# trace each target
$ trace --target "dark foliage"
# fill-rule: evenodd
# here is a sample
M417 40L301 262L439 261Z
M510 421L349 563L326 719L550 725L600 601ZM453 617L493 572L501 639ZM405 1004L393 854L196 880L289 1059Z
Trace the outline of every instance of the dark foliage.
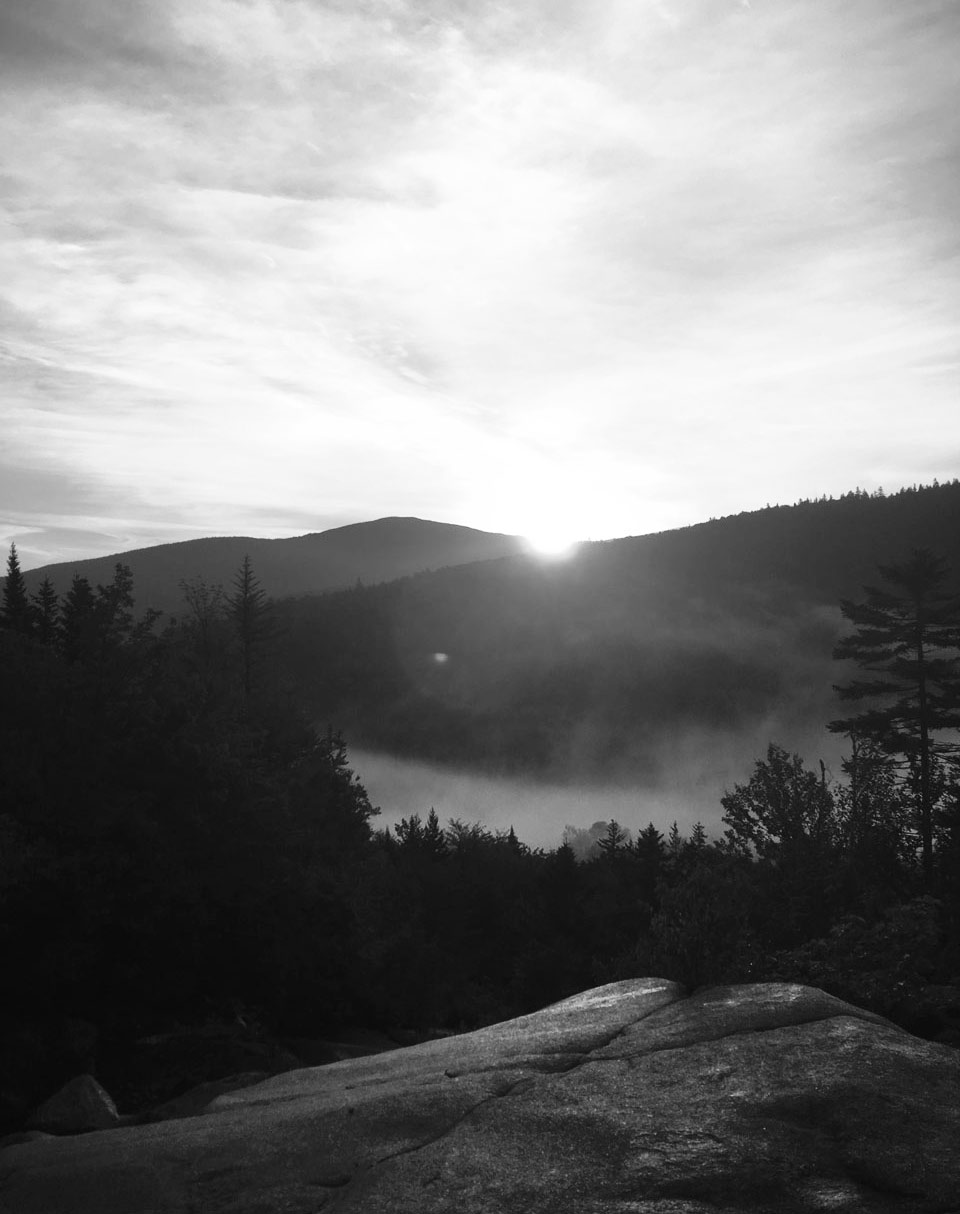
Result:
M0 655L7 691L0 701L0 956L7 982L3 1010L7 1043L57 1010L59 1018L95 1026L107 1052L132 1034L249 1008L279 1028L335 1020L352 1015L352 958L358 953L351 901L354 876L370 844L369 820L375 812L349 767L339 735L318 735L265 676L251 686L244 651L226 612L195 613L159 634L151 618L135 619L130 572L118 564L113 582L95 590L78 577L61 607L56 629L27 634L8 623L0 632Z
M924 873L929 883L933 877L933 827L935 804L944 790L942 779L937 787L938 762L957 753L957 743L944 739L944 732L960 729L960 595L947 589L948 571L944 561L922 548L901 565L879 567L886 588L867 587L864 603L842 602L843 616L857 628L836 647L835 657L854 661L872 676L836 688L841 698L864 705L856 715L830 723L830 729L868 742L889 754L901 757L911 773Z
M11 544L8 557L0 607L0 624L5 629L25 635L32 631L33 623L33 616L15 544Z
M9 981L0 1026L0 1115L10 1124L78 1067L116 1076L130 1108L165 1087L148 1074L139 1086L121 1086L137 1040L216 1039L279 1058L278 1038L318 1037L338 1024L423 1031L467 1029L532 1010L588 987L633 976L660 975L690 984L777 979L813 982L942 1040L960 1042L950 1008L960 1004L960 780L948 753L941 754L926 881L911 766L898 763L899 741L858 735L839 782L773 743L746 780L723 797L725 838L611 821L569 831L554 851L530 850L515 834L428 813L373 833L374 809L353 772L340 734L314 731L275 655L286 643L247 563L230 599L197 579L184 585L184 616L164 629L135 613L130 570L119 564L110 583L93 588L79 576L60 605L47 596L26 632L4 615L0 646L6 688L0 707L0 962ZM377 635L389 586L340 601L358 605L356 655L390 687L403 684L403 658ZM316 634L333 680L350 677L335 646ZM430 636L439 653L456 650L455 635ZM417 677L448 678L441 662Z

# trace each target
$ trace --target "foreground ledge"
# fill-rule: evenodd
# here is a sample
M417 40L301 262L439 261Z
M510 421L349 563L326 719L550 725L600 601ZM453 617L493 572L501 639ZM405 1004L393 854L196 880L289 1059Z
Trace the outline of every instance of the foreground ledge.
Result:
M811 988L780 983L716 988L690 996L668 980L639 979L597 988L528 1016L468 1034L331 1065L294 1071L215 1099L199 1117L11 1146L0 1155L0 1209L18 1214L310 1214L323 1211L402 1214L567 1211L584 1214L847 1211L858 1214L960 1214L960 1053L910 1036L882 1019Z

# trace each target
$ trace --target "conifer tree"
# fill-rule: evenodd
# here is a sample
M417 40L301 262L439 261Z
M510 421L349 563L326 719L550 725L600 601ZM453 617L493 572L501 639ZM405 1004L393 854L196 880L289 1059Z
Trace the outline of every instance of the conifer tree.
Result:
M118 562L114 568L114 579L107 585L98 585L96 591L96 610L102 648L121 643L129 638L134 628L134 603L132 570L127 566Z
M59 599L48 575L32 597L35 614L36 630L37 636L41 643L48 645L52 644L56 636L59 607Z
M665 854L664 838L653 822L649 822L647 826L638 834L634 847L636 855L640 858L654 859L659 862ZM675 822L670 834L671 841L682 838L678 829L674 835Z
M604 836L597 841L597 845L604 857L611 858L623 849L628 842L627 833L616 820L610 819Z
M639 833L632 847L636 859L639 885L647 901L653 906L658 902L657 887L664 870L667 857L667 848L662 834L652 821Z
M245 555L243 562L234 579L234 592L227 600L228 612L233 623L240 654L241 684L245 696L249 697L253 689L258 652L262 642L270 635L269 600L253 570L249 555Z
M834 657L854 661L874 677L834 687L841 699L862 702L866 705L858 714L830 722L830 730L868 740L890 755L901 756L914 792L924 875L928 882L933 874L933 818L936 758L956 751L956 744L943 739L942 732L960 727L960 598L946 586L948 572L944 561L925 549L918 549L901 565L879 567L881 576L890 588L866 587L866 601L841 603L842 614L857 629L835 648Z
M75 573L68 592L61 606L58 627L59 646L63 655L68 661L76 661L88 655L92 645L95 628L94 616L95 608L95 596L87 578Z
M0 606L0 626L21 634L26 635L31 631L32 611L28 600L24 578L20 566L15 543L11 543L7 563L7 571L3 589L2 602Z
M690 840L690 846L692 850L701 851L707 847L708 840L705 828L702 822L698 820L693 827Z
M444 832L440 824L436 810L432 807L428 815L423 832L423 841L425 850L440 859L447 854L448 848Z

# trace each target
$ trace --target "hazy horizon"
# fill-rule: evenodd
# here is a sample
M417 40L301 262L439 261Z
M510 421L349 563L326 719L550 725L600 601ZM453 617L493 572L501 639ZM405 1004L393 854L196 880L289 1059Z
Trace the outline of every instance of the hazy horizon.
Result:
M423 522L460 527L492 534L505 534L522 542L527 538L519 533L495 532L468 522L452 522L440 519L393 513L371 518L353 519L328 527L278 534L231 533L210 531L180 539L157 539L124 549L107 549L67 555L57 560L40 560L30 555L30 548L24 550L16 539L10 541L16 544L20 567L25 572L51 564L66 564L155 548L169 544L208 539L245 539L272 540L295 539L328 531L403 518L416 518ZM793 501L772 501L754 509L732 510L729 514L713 515L651 532L626 532L621 535L603 536L602 540L626 539L681 530L769 508L788 508L812 499L801 497ZM575 551L578 542L593 542L592 538L585 537L558 548L557 552L542 551L528 544L529 551L545 560L562 560ZM873 491L891 497L902 490L917 487L917 482L879 486ZM825 495L830 501L859 489L863 491L863 485L851 485L834 495ZM933 478L928 484L920 483L919 488L931 488L938 479Z

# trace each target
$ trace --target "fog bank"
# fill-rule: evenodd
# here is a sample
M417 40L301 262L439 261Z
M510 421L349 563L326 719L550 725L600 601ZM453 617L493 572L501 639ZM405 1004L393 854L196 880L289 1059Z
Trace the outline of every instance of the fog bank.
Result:
M425 817L433 807L444 825L452 818L481 823L493 831L514 828L519 838L529 846L553 848L560 844L565 825L585 828L597 821L615 819L635 833L651 822L665 834L674 820L685 835L699 819L713 838L723 834L721 798L725 790L749 780L755 761L763 757L770 740L800 754L813 771L822 757L831 773L840 776L841 740L821 729L798 738L766 733L760 728L741 735L690 733L678 738L658 759L659 774L655 782L620 778L615 783L543 782L532 779L481 774L355 748L349 750L350 763L381 813L373 821L375 828L390 827L413 813Z

